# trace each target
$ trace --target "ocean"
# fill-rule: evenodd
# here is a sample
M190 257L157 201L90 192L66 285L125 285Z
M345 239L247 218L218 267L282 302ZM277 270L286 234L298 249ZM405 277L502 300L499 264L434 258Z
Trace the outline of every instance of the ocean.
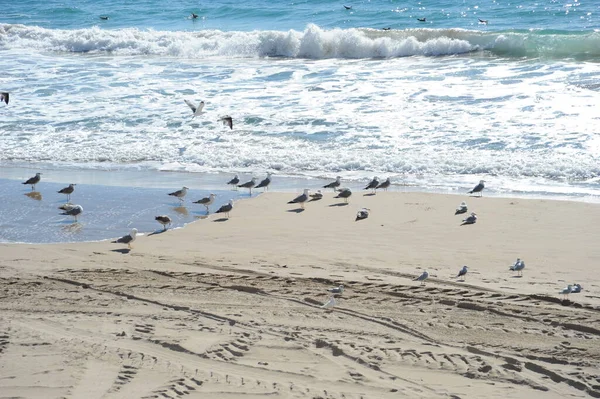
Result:
M338 175L361 184L376 175L407 187L444 192L468 189L484 178L490 194L505 195L557 196L594 202L600 193L600 2L586 1L345 1L214 1L210 2L94 0L0 0L0 91L11 92L10 104L0 104L0 167L68 171L131 171L262 175L272 170L279 179L329 179ZM184 100L205 102L204 113L194 119ZM230 114L235 122L232 131L218 120Z

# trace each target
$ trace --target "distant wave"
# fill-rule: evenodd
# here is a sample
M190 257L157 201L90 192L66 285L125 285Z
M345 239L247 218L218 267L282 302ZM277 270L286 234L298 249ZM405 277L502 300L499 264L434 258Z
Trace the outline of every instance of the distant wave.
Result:
M553 32L486 32L458 29L430 29L382 30L353 28L325 30L313 24L308 25L304 31L253 31L249 32L208 30L196 32L178 32L131 29L107 30L97 27L75 30L62 30L12 24L0 24L0 50L34 49L43 52L106 53L114 55L149 55L190 58L233 57L237 58L280 57L317 59L332 58L350 59L369 58L389 58L411 56L441 56L462 54L479 51L488 51L498 56L513 57L590 60L600 60L600 32L581 33Z

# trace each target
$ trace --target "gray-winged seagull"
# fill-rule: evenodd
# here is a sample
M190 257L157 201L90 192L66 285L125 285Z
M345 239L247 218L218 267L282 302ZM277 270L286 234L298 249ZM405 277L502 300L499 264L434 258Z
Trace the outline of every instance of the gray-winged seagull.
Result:
M479 193L479 196L482 196L482 192L485 187L485 182L484 180L480 180L480 181L472 190L468 192L468 194Z
M32 187L32 191L36 190L35 189L35 185L41 180L41 172L37 172L35 176L30 178L26 181L21 184L27 185L31 185Z
M429 273L425 270L422 274L414 279L412 280L415 281L420 281L421 283L421 285L423 285L425 284L425 280L429 277Z
M253 178L249 181L239 185L236 187L246 188L250 189L249 190L250 195L252 195L252 189L256 184L256 179L255 177L251 177Z
M68 195L67 196L67 201L70 201L70 197L71 195L74 191L75 187L73 187L77 184L70 184L69 186L62 189L57 192L59 193Z
M166 215L159 215L161 216L156 216L155 219L157 221L162 225L163 225L163 231L166 231L167 229L167 225L169 225L169 227L172 223L172 221L170 217Z
M309 189L304 189L303 193L287 203L290 204L300 204L301 208L304 209L304 203L308 201L309 197Z
M233 207L234 202L233 199L230 199L228 203L221 206L216 212L217 213L225 213L227 218L229 218L229 214Z
M346 203L348 203L348 199L352 194L351 190L348 188L344 188L339 191L338 195L333 198L342 198L344 199Z
M509 270L514 271L516 271L518 276L519 275L522 276L525 265L524 261L519 258L518 257L515 263L515 264L509 267Z
M135 241L138 230L134 227L129 234L119 238L111 243L120 243L127 244L129 249L132 249L132 245L133 241Z
M344 288L344 287L341 283L339 286L330 288L329 287L328 291L334 294L343 294Z
M391 185L391 181L389 177L385 180L385 181L379 184L376 188L377 189L384 189L384 191L387 191L388 187Z
M206 208L207 214L209 211L209 205L211 205L213 203L216 196L216 195L212 193L207 197L205 197L199 200L194 202L194 203L204 205Z
M263 191L266 190L268 191L268 188L271 182L271 178L272 174L271 172L268 172L266 178L261 181L255 188L263 188Z
M461 226L464 225L475 224L477 220L477 215L473 212L471 212L470 216L463 220L463 224L462 222Z
M367 218L368 218L370 209L366 208L362 208L362 209L358 211L356 216L355 221L363 220Z
M232 117L227 115L227 116L222 117L221 116L220 121L222 121L223 125L227 126L231 129L233 129L233 121Z
M184 186L181 190L178 190L174 192L172 192L167 195L172 196L173 196L177 198L181 201L183 202L189 188L188 188Z
M462 201L460 205L456 208L455 215L466 213L468 209L466 202Z
M337 176L335 181L330 183L323 186L323 188L332 188L334 191L335 193L336 188L340 186L341 184L341 177L339 176Z
M317 201L322 199L323 198L323 194L322 194L321 190L317 190L317 192L309 195L311 199L310 200L309 202L313 201Z
M467 273L468 271L468 267L466 265L462 267L462 268L458 273L457 278L460 277L462 277L462 281L464 281Z
M75 220L76 222L78 217L83 211L83 210L82 206L78 205L74 205L69 209L64 211L61 215L66 215L73 216Z

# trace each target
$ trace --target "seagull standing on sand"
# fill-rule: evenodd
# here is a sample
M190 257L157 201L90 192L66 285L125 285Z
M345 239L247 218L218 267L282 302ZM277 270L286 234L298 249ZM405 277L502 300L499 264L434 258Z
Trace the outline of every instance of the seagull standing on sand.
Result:
M163 225L163 231L166 231L167 229L167 225L171 226L172 221L170 217L166 215L159 215L161 216L156 216L155 219L157 221L162 225Z
M457 276L457 278L460 277L462 277L462 281L465 281L465 277L468 271L468 267L466 265L462 267L462 268L459 272Z
M523 274L523 270L525 267L524 261L519 258L518 257L514 265L510 266L509 270L514 271L516 271L518 276L522 276Z
M263 188L263 191L268 191L268 188L271 182L271 178L272 174L273 173L269 172L267 173L267 177L260 182L255 188Z
M312 194L310 194L310 198L311 198L309 202L313 201L317 201L322 199L323 198L323 194L322 194L321 190L317 190L317 192Z
M189 188L188 188L184 186L181 190L178 190L170 193L167 195L176 197L182 202L183 202Z
M321 308L327 309L331 311L336 305L336 300L334 296L332 295L327 302L322 305L321 304Z
M227 184L233 186L233 189L236 190L237 190L237 185L238 185L240 181L238 176L237 173L234 177L234 178L227 182Z
M420 281L421 283L421 285L425 285L425 280L428 279L429 275L429 274L425 269L422 274L414 279L412 280L415 281Z
M376 189L379 184L379 181L377 176L375 176L371 182L363 189L368 190L372 190L372 193L376 194Z
M568 295L572 292L572 286L570 283L569 285L559 292L559 294L563 295L563 299L568 299Z
M305 209L304 207L304 203L308 201L309 197L309 189L304 189L303 193L287 203L290 204L300 204L301 208L301 209Z
M70 201L70 196L74 191L75 187L75 184L70 184L69 186L62 189L57 192L59 193L68 195L67 196L67 201Z
M460 205L456 208L455 215L466 213L468 209L467 206L466 202L462 201Z
M584 289L583 288L580 284L576 283L572 285L571 293L582 293L580 292Z
M83 211L83 210L82 206L78 205L74 205L67 210L64 210L66 211L60 214L62 215L66 215L73 216L76 222L78 217Z
M35 189L35 185L41 180L41 174L43 173L38 172L35 176L30 178L26 181L21 184L27 185L31 185L32 187L32 191L36 190Z
M323 186L323 188L331 188L335 191L341 184L341 177L339 176L337 176L335 181Z
M133 241L135 241L138 230L134 227L129 234L119 238L111 243L120 243L127 244L129 249L132 249L132 245Z
M471 212L470 216L463 220L463 224L462 222L461 226L464 225L475 224L477 220L477 215L473 212Z
M234 205L233 199L230 199L228 203L224 205L223 205L215 212L218 213L225 213L227 218L229 218L229 214L230 212L233 208L233 203Z
M200 103L196 106L188 100L186 99L184 99L185 103L189 106L193 113L192 119L201 114L205 104L204 101L200 101Z
M250 195L252 195L252 189L255 185L256 183L256 179L255 177L251 177L253 178L249 181L245 183L239 185L236 187L246 188L250 189L249 190Z
M8 106L9 100L9 93L7 92L0 92L0 102L5 102Z
M482 192L485 187L484 183L486 182L484 180L480 180L478 184L470 191L469 190L468 194L479 193L479 196L482 196Z
M206 208L207 213L209 213L209 205L211 205L213 203L216 196L216 195L212 193L208 196L210 197L205 197L199 200L194 202L194 203L204 205Z
M341 283L339 286L330 288L329 287L328 291L333 294L342 294L344 290L344 287Z
M227 115L225 116L220 118L220 121L222 121L223 125L227 126L231 129L233 129L233 120L231 116Z
M379 184L376 188L377 189L384 189L384 191L387 191L388 187L392 184L391 183L389 176L385 181Z
M352 194L351 190L348 188L344 188L339 191L338 195L333 198L342 198L344 199L346 203L348 203L348 199Z
M362 209L358 211L356 216L355 221L363 220L367 218L368 218L370 209L366 208L362 208Z

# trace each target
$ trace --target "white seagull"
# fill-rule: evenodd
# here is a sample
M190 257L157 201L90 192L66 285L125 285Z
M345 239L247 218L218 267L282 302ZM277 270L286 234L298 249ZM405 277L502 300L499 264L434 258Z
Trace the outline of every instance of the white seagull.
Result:
M583 288L580 284L576 283L574 283L571 289L571 293L582 293L580 292L584 289Z
M384 189L384 191L387 191L388 187L392 184L391 183L389 176L385 181L379 184L376 188L377 189Z
M322 305L321 308L332 310L336 305L336 300L334 296L332 295L327 302Z
M268 192L268 188L271 182L271 178L272 174L273 173L269 172L267 173L267 177L260 182L255 188L263 188L263 190L267 190Z
M35 189L35 185L41 180L41 174L43 173L38 172L35 176L30 178L26 181L21 184L27 185L31 185L32 187L32 191L36 190Z
M466 265L462 267L462 268L459 272L457 276L457 278L460 277L462 277L462 281L466 280L465 279L465 277L468 271L468 267Z
M328 291L334 294L342 294L344 289L344 287L341 283L339 286L331 288L328 289Z
M336 188L340 186L341 182L341 177L339 176L337 176L335 181L330 183L323 186L323 188L332 188L334 191L335 193Z
M510 266L509 270L514 271L516 271L518 276L519 275L522 276L525 265L524 261L519 258L517 258L517 260L514 265Z
M425 280L428 279L429 275L429 274L425 269L422 274L414 279L412 280L415 281L420 281L421 283L421 285L425 285Z
M363 220L367 218L368 218L370 209L366 208L362 208L362 209L358 211L356 216L355 221Z
M61 215L66 215L73 216L75 220L76 222L78 217L83 211L83 210L82 206L78 205L74 205L69 209L64 211Z
M563 296L563 299L568 299L568 296L572 291L573 286L570 283L568 286L562 289L559 293L560 294Z
M256 179L255 177L251 177L253 178L249 181L239 185L236 187L247 188L248 188L251 196L252 194L252 189L256 184Z
M467 206L466 202L462 201L460 205L456 208L455 215L466 213L468 209Z
M236 174L231 180L227 182L228 185L232 185L234 190L237 190L237 185L238 185L240 181L238 175Z
M200 101L200 102L197 107L192 103L189 100L185 99L185 103L189 106L193 113L192 119L195 117L200 115L201 114L205 104L204 101Z

